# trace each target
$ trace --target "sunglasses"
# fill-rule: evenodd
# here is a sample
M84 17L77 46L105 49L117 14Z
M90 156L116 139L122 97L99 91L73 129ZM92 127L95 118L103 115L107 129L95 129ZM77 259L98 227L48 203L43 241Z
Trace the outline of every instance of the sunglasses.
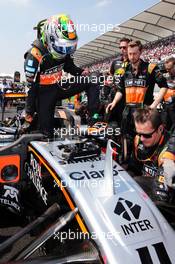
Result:
M123 49L126 50L128 48L125 46L120 46L119 49Z
M147 139L152 137L152 135L156 132L158 128L157 128L150 133L145 134L143 133L138 133L136 130L136 134L140 137L143 136L141 137L147 138Z

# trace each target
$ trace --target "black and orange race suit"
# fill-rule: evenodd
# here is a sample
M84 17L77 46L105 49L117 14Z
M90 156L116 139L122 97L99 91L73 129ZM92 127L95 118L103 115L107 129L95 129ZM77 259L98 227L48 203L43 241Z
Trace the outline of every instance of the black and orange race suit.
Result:
M152 104L153 100L153 94L155 83L157 83L160 88L164 87L168 88L166 80L156 64L144 62L143 60L140 60L139 68L137 74L134 73L132 67L131 63L128 64L123 75L120 79L120 81L118 85L118 89L121 93L125 95L127 105L135 105L135 106L143 104L149 105Z
M37 40L32 44L32 48L25 54L25 60L24 67L26 78L30 88L28 94L26 105L26 113L32 115L37 110L39 122L39 126L41 131L47 134L52 133L54 124L54 111L56 103L59 100L65 99L83 91L87 91L88 98L88 102L89 114L92 115L98 111L99 101L99 88L97 84L89 82L87 78L80 78L83 70L75 65L71 56L67 55L63 58L58 60L54 59L48 52L47 48L43 45L41 41ZM62 78L62 70L72 75L76 76L75 80L74 80L69 83L67 83L66 79Z
M172 128L172 126L175 126L175 75L170 75L169 73L165 73L164 76L166 78L168 86L168 89L165 95L164 96L164 108L165 112L164 119L168 130Z
M110 68L110 74L114 76L120 77L121 74L120 71L121 68L126 68L126 65L127 67L129 61L128 60L126 61L125 62L122 56L120 56L115 59L113 61Z
M132 114L137 107L143 107L144 104L151 105L153 101L153 94L155 83L157 83L160 88L164 87L168 87L166 80L156 64L144 62L143 60L140 60L139 68L137 74L134 73L130 62L125 69L124 73L120 79L120 81L117 86L118 90L125 96L126 104L125 111L124 109L123 115L122 128L124 135L128 131L132 131L134 127L133 125Z
M175 131L171 136L167 131L163 131L162 135L159 141L155 146L149 147L145 147L142 142L139 136L137 135L134 140L134 144L133 159L129 166L129 170L134 172L135 175L139 175L143 177L139 181L140 184L147 185L146 190L150 189L150 192L153 194L152 198L157 199L161 199L167 201L167 193L165 187L163 186L164 180L164 173L162 168L162 164L164 159L169 159L175 161ZM158 196L154 198L153 196Z

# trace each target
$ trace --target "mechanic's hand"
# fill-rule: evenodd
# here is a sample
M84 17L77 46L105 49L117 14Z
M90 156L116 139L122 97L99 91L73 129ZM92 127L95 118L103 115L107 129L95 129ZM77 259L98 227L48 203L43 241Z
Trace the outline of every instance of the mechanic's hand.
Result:
M167 186L172 188L175 189L175 162L172 160L168 159L164 159L164 161L162 165L164 172L165 181L165 185L167 185Z
M31 123L33 121L33 117L29 114L26 114L25 117L26 122Z
M154 109L156 109L158 104L155 100L149 107L149 108Z
M112 110L115 106L116 105L112 102L113 103L108 104L106 108L106 113L107 113Z

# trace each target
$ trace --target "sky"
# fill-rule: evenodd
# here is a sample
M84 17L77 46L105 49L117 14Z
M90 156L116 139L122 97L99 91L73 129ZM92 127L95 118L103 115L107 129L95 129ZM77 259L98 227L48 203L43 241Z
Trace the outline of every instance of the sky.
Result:
M112 25L117 25L123 22L159 2L159 0L85 0L87 1L79 0L63 0L0 0L0 73L5 73L12 74L16 71L20 71L24 79L23 69L24 59L24 54L31 46L31 44L36 37L36 32L32 28L41 20L47 18L55 14L64 13L69 14L77 28L79 40L78 47L94 39L100 35ZM82 25L87 25L85 31Z

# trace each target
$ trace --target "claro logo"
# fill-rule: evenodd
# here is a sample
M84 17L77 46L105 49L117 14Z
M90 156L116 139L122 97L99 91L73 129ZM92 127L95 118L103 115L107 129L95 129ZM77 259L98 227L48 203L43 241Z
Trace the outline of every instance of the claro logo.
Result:
M71 179L76 180L88 180L93 179L104 178L104 170L95 171L97 170L90 171L86 171L84 170L80 172L73 172L69 174L71 175L69 175ZM114 176L118 175L118 171L114 168L116 168L116 166L114 166L113 171L113 176Z

